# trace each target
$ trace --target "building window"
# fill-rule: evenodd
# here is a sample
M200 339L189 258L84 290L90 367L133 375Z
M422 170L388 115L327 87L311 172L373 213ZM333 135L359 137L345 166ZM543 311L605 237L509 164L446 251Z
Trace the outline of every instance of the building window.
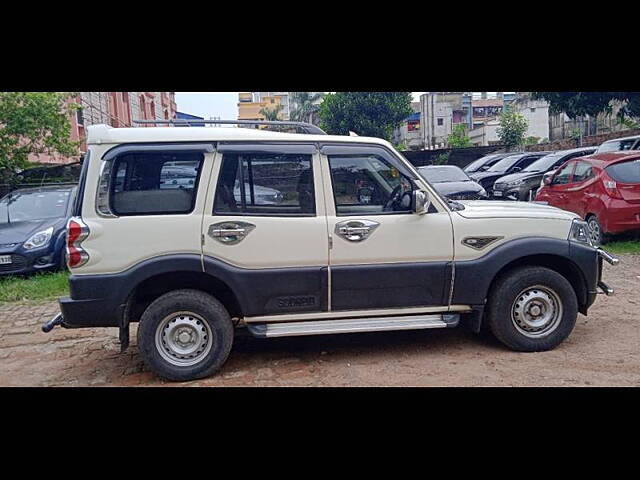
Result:
M147 117L145 100L143 95L142 94L139 98L140 104L139 109L140 107L140 115L142 119L146 119Z
M156 102L152 101L150 103L150 117L151 119L155 119L156 114L155 109L155 103Z
M124 103L128 103L129 99L128 92L122 92L122 100Z
M442 118L438 118L437 121L437 125L439 126L443 126L444 122L444 119Z
M533 113L536 111L536 108L530 108L530 112Z
M76 110L76 120L78 125L84 125L83 110L81 107L80 109Z
M416 122L408 122L407 127L408 132L420 130L420 122L418 121L414 121Z

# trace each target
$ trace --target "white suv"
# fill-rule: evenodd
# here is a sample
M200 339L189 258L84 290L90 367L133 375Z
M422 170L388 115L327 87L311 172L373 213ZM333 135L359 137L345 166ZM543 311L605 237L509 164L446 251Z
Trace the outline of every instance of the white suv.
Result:
M42 327L45 332L55 327L119 327L123 351L129 344L129 323L139 322L137 346L152 371L171 380L190 380L210 375L221 367L230 353L236 327L245 327L255 337L266 337L456 327L462 320L478 333L484 323L502 343L517 351L549 350L563 341L573 329L578 312L586 314L599 288L611 295L613 291L601 281L602 258L614 264L618 260L590 244L587 225L575 214L544 205L480 201L450 202L440 196L402 155L383 139L350 136L330 136L317 129L310 135L241 128L112 128L100 125L88 127L88 152L83 167L74 216L68 223L68 264L71 270L70 297L60 298L61 313ZM173 177L181 188L166 188L166 181Z

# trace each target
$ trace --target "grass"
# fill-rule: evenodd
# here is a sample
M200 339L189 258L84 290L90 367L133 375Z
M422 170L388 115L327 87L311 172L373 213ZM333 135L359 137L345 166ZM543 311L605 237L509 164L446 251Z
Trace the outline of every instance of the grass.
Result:
M629 240L627 241L616 241L607 243L602 247L607 251L617 254L635 254L640 255L640 241Z
M9 302L25 300L41 300L52 299L68 294L68 272L58 272L56 273L42 273L29 277L21 277L13 276L0 278L0 302Z

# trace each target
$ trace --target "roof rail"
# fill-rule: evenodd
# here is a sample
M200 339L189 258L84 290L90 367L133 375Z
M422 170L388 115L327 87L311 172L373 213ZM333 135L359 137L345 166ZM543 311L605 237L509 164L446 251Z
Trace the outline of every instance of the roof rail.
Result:
M301 128L308 134L313 134L326 135L326 132L311 123L291 121L277 121L255 120L217 120L183 119L175 119L173 120L134 120L133 123L140 124L167 124L191 126L191 124L222 124L245 125L265 125L288 126L293 126Z

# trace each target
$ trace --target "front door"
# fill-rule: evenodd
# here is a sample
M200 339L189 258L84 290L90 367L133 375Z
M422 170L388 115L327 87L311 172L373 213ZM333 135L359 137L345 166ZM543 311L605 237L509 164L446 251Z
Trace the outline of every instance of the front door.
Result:
M411 191L417 188L425 189L424 180L409 169L389 150L381 146L327 146L321 148L328 228L332 241L329 260L331 289L330 306L332 310L359 310L448 305L453 251L452 226L449 214L439 202L434 202L429 213L422 215L413 213Z
M319 312L327 310L328 286L327 270L328 258L328 243L323 192L318 153L314 145L293 145L220 143L217 150L202 223L203 261L205 270L213 275L223 275L244 309L243 316L248 317L306 312Z
M548 191L548 204L563 209L568 209L567 189L571 181L576 162L572 160L559 170L552 178Z

